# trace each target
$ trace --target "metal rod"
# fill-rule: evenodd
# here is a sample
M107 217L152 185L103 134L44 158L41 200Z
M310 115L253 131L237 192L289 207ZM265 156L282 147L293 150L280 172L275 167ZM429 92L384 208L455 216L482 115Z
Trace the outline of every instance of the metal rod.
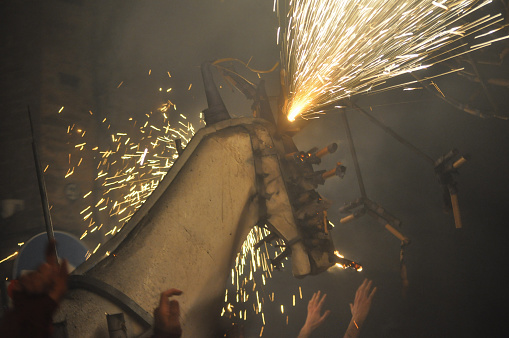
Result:
M434 165L435 161L429 156L423 152L411 143L402 137L390 128L385 125L377 119L358 106L354 103L352 103L353 107L363 114L373 123L379 127L391 136L401 143L406 146L415 153L433 165Z
M498 115L500 114L499 108L498 107L491 93L488 88L484 79L479 71L478 67L476 62L470 54L467 54L467 56L477 77L478 78L484 93L490 104L494 112Z
M507 118L495 115L494 116L494 112L485 112L478 109L462 103L450 97L446 97L439 93L435 90L429 88L429 85L424 82L424 79L419 78L414 72L410 74L430 93L456 108L467 113L480 118L490 118L490 117L502 119L506 119Z
M349 143L350 150L354 163L357 178L359 187L361 194L362 197L366 198L366 192L359 165L355 149L351 132L348 121L347 116L345 111L342 111L342 115L344 123L345 129Z
M32 148L36 170L37 177L42 206L47 234L49 243L54 243L55 239L54 233L49 206L43 172L41 168L40 161L35 138L32 119L30 109L28 106L28 114L29 118L32 141ZM55 250L56 253L56 247Z

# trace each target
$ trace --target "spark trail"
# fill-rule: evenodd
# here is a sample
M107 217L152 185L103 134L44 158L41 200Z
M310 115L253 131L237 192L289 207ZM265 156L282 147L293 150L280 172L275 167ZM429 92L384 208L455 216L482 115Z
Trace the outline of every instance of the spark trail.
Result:
M479 16L480 9L488 5L493 1L462 0L413 0L409 1L389 0L330 1L325 0L290 0L287 12L278 6L281 28L278 32L278 40L281 44L281 56L288 99L284 109L289 121L294 121L297 117L310 118L326 105L357 94L387 89L386 80L402 74L424 69L459 55L477 50L509 36L498 37L493 34L506 26L500 24L504 19L500 14Z
M93 251L87 252L87 260L107 239L106 237L116 235L142 205L159 184L178 157L175 140L180 139L183 147L188 144L195 132L193 125L187 120L186 116L177 112L176 107L170 100L160 106L157 111L146 113L144 121L139 121L129 118L132 126L125 131L112 133L109 146L102 149L94 143L94 139L81 138L87 131L77 128L75 124L68 126L67 133L71 135L77 134L80 143L74 145L74 152L69 154L69 159L81 158L77 165L70 162L70 166L65 177L80 174L79 166L83 160L93 162L93 158L84 158L79 154L89 147L95 157L97 171L95 179L97 188L93 195L91 190L82 196L88 204L80 213L86 228L80 237L81 241L88 235L98 231L104 234L103 239L93 245ZM106 117L102 122L108 124Z

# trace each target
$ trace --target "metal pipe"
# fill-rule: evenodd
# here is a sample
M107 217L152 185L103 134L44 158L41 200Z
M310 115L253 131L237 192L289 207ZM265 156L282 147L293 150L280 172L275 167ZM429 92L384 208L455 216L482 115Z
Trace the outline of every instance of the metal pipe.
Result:
M401 240L404 244L407 244L411 241L410 240L393 227L389 224L387 223L385 226L386 229L390 232L396 237Z
M336 143L333 143L316 152L315 155L316 157L321 158L328 154L333 153L337 150L338 146Z
M459 168L461 166L465 163L466 163L467 159L468 158L462 157L461 158L454 162L452 166L455 169Z
M457 193L452 191L450 191L451 203L452 206L455 223L455 227L458 229L462 228L462 224L460 211L459 206Z

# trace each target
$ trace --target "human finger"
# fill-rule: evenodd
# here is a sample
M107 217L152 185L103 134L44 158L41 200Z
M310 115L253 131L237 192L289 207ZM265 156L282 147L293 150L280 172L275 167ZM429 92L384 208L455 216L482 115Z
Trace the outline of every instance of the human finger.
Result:
M175 295L180 295L183 293L182 291L178 289L173 288L162 292L160 296L160 302L159 307L163 308L163 309L167 308L168 304L168 298Z
M56 251L56 242L54 239L50 239L52 240L49 240L46 249L46 262L51 265L53 266L58 264L58 261Z
M55 270L54 267L47 263L42 263L39 267L36 274L32 275L35 277L36 276L38 281L43 289L50 288L54 282L53 278Z
M362 291L360 292L364 291L369 283L369 281L366 277L363 281L363 282L359 288Z
M358 302L359 299L362 292L362 288L364 283L364 281L358 288L356 291L354 299L354 303Z
M41 294L45 292L47 288L48 283L39 271L35 271L21 277L20 283L24 291L30 294Z
M161 293L161 297L170 297L176 295L180 295L184 292L180 290L175 288L172 288L167 290Z
M377 289L377 287L374 287L370 294L368 298L369 301L371 302Z
M321 295L321 290L318 290L317 294L316 292L316 298L315 296L314 301L315 303L319 302Z
M170 314L177 316L181 315L180 314L179 302L175 300L171 300L169 303Z
M21 292L23 291L23 287L19 279L14 279L16 280L11 280L11 281L8 288L9 292Z
M309 305L314 304L315 300L317 296L317 295L316 291L315 294L314 292L309 302Z
M318 322L319 322L319 324L323 323L327 318L330 315L331 311L329 310L327 310L320 318Z
M19 282L22 291L30 293L33 293L35 289L35 286L33 282L35 276L34 275L39 272L31 272L29 273L24 275L19 278Z
M46 283L50 283L55 270L53 266L52 266L48 263L44 263L40 265L37 270L38 276L40 278Z
M360 294L361 294L365 284L366 284L367 280L368 279L364 279L360 286L358 288L355 295L355 299L357 300Z
M61 264L60 269L60 277L63 278L68 279L69 271L68 267L68 263L67 259L64 259Z
M157 318L159 317L160 309L160 307L156 307L154 310L154 317Z
M317 306L320 310L323 305L325 301L327 295L325 293L322 298L318 300L318 306Z
M57 292L61 293L61 295L65 294L67 291L68 286L67 285L69 277L68 264L67 260L65 258L60 265L57 274L55 274L56 285L55 288L58 288Z
M372 281L370 280L369 279L364 289L363 290L363 297L366 298L367 298L371 289Z

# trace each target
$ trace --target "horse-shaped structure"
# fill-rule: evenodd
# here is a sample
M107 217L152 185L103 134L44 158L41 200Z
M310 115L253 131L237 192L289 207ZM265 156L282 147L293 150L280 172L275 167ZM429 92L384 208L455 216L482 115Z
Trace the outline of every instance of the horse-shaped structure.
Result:
M185 292L179 297L184 337L210 337L216 332L226 283L237 253L250 230L257 224L267 227L270 232L284 241L286 248L284 255L291 257L293 275L299 277L321 272L335 264L334 247L329 235L329 223L326 218L327 202L313 189L326 178L342 172L339 167L331 172L313 172L309 159L317 160L332 149L316 152L298 152L290 137L279 133L273 123L261 118L230 119L214 86L207 86L207 64L203 69L209 108L204 111L207 127L199 130L154 192L118 234L103 246L87 261L76 269L71 277L70 289L55 318L56 323L64 321L70 337L108 337L105 313L125 313L128 336L148 335L153 321L151 314L158 302L160 292L171 287L179 288Z

